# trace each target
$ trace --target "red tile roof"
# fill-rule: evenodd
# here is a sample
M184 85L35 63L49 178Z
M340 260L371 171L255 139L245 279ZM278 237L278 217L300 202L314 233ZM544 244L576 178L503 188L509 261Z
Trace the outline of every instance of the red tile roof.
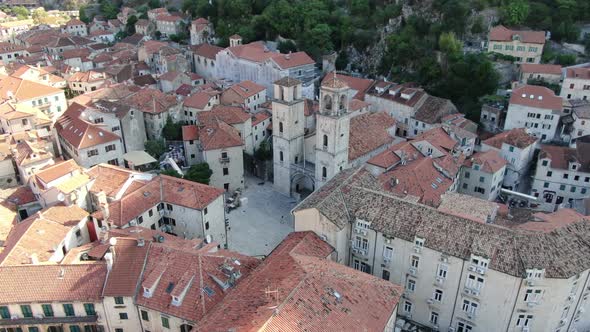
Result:
M315 61L304 52L294 52L296 53L284 54L275 54L271 59L282 69L287 69L300 66L307 65L315 64Z
M492 41L512 41L514 35L518 35L522 42L526 43L545 44L545 31L534 31L512 30L507 28L501 25L499 25L492 28L489 33L489 39Z
M303 65L316 63L304 52L297 52L289 54L283 54L267 50L262 42L252 42L254 43L244 44L227 48L228 52L229 51L237 57L254 62L262 63L267 60L272 59L281 69L287 69Z
M35 177L40 180L45 184L47 184L68 174L79 171L83 169L77 164L75 160L71 159L66 161L57 163L46 167L41 170L39 170L35 173Z
M482 143L491 146L495 147L497 149L501 149L503 143L522 149L527 147L535 143L539 139L531 134L527 133L526 128L516 128L511 130L500 133L483 141Z
M184 106L187 107L203 110L208 104L209 102L213 97L213 95L209 93L203 91L199 91L195 93L186 98L183 103Z
M216 60L216 54L223 50L223 48L213 45L205 43L204 44L194 45L196 46L191 46L192 51L196 54L207 58L212 60Z
M156 114L166 112L177 105L176 96L165 94L159 90L148 87L141 89L132 95L123 100L122 103L140 110L145 113Z
M117 238L116 244L109 249L115 253L113 261L113 265L109 273L104 287L103 296L122 296L133 297L136 293L140 276L141 276L149 250L149 243L142 246L138 246L138 241L134 239L124 238Z
M267 89L263 86L255 83L255 82L246 80L248 81L243 81L232 86L228 88L238 94L241 98L245 99L263 91Z
M517 228L529 231L549 233L559 228L575 223L583 221L586 217L572 209L566 208L561 208L552 213L546 213L540 212L533 214L533 217L540 221L529 221L525 223L516 225Z
M198 140L199 136L199 131L197 126L195 125L184 125L186 126L182 126L182 136L184 141L197 140Z
M566 77L569 78L582 79L586 80L590 80L590 66L585 66L583 67L567 68L566 73Z
M536 64L524 63L519 66L522 73L538 73L542 74L561 75L562 73L562 68L560 65L544 64Z
M70 26L79 25L86 26L86 24L80 20L78 19L75 18L71 19L65 23L66 26Z
M562 111L562 97L556 96L554 92L546 87L530 85L525 85L513 90L510 100L510 104L516 104L530 107Z
M87 174L92 177L94 181L90 190L91 192L96 193L103 191L109 197L113 197L120 191L127 180L137 173L125 168L120 167L107 164L98 164L87 170ZM148 182L138 178L133 181L143 184Z
M364 100L365 91L366 93L375 82L375 80L355 77L350 76L341 74L336 74L337 78L345 82L351 89L356 91L354 99ZM330 72L323 78L322 84L329 78L334 76L334 72Z
M112 132L105 130L100 126L93 124L81 119L81 113L86 107L77 103L73 103L55 123L55 127L58 134L65 140L74 147L78 149L82 149L111 142L120 141L120 137Z
M205 127L199 130L199 138L204 151L233 147L242 146L243 142L237 129L222 121L215 118L210 119L212 120L207 120Z
M217 119L231 125L243 123L249 120L252 117L241 108L243 107L235 106L215 105L210 111L206 112L201 112L197 113L197 116L199 123L208 123L213 119Z
M263 111L256 113L252 118L252 126L253 126L257 125L263 121L272 117L272 116L269 112L265 111Z
M3 285L0 289L0 304L34 303L45 302L102 302L101 294L107 272L106 264L78 264L74 265L38 265L20 266L0 267L0 281Z
M205 331L355 331L361 327L368 331L380 331L384 330L398 303L403 288L392 283L326 259L334 249L311 232L297 232L291 234L241 283L217 306L206 316L199 327ZM276 294L268 293L277 290Z
M484 152L479 152L475 154L469 158L465 160L464 165L471 168L475 164L480 165L480 170L489 173L495 173L499 171L507 165L506 160L501 157L495 150L489 150Z
M395 120L385 112L377 112L373 113L366 113L355 117L350 120L349 148L348 157L350 162L369 153L385 145L392 143L394 139L393 134L395 130L390 133L389 129L395 126Z

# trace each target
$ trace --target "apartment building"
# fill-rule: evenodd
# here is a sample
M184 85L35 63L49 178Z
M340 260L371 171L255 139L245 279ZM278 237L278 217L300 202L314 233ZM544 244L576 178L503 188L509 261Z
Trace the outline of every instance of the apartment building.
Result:
M518 191L524 183L527 183L526 179L529 175L529 169L534 160L534 154L537 147L538 138L528 133L526 128L518 128L500 133L481 142L481 151L488 151L493 150L499 153L507 163L506 170L503 181L502 186L512 190Z
M241 140L245 152L250 155L253 155L254 147L252 132L252 118L250 114L245 112L243 108L238 106L214 105L209 112L200 112L196 114L198 123L207 125L207 124L220 121L227 124L236 129Z
M199 18L191 21L190 32L190 45L195 45L207 43L212 43L214 40L214 34L213 24L204 18Z
M272 114L267 111L261 111L252 116L252 131L254 151L255 151L259 148L261 143L269 139L270 137L269 127L271 124Z
M221 104L228 105L240 106L247 111L256 113L259 109L260 105L266 102L266 88L263 86L250 81L245 81L232 85L221 94Z
M67 80L68 86L74 93L81 94L91 91L95 91L100 88L112 81L108 78L106 73L93 71L80 72L77 72L68 77Z
M53 142L44 139L36 138L30 138L32 139L19 140L19 142L10 142L13 144L12 151L12 157L14 161L14 165L18 171L20 183L26 184L31 176L35 174L39 170L54 163Z
M537 82L545 82L551 84L555 84L560 85L562 78L562 68L560 65L542 64L524 63L520 65L519 78L519 82L525 84L533 84Z
M114 165L123 164L122 154L124 154L124 150L121 137L111 131L100 123L92 122L88 119L84 119L83 113L87 107L74 102L63 115L56 121L55 126L57 136L64 158L69 159L73 159L80 165L87 168L100 163L108 163Z
M162 14L157 16L155 20L156 26L156 31L160 31L162 38L168 38L173 35L176 35L181 32L181 26L182 18L178 16L174 16L169 14Z
M135 27L136 33L138 33L145 36L150 36L155 29L154 24L149 21L150 20L144 19L140 19L136 22Z
M531 194L538 198L542 208L547 211L552 211L559 207L563 206L567 207L575 201L584 199L590 196L590 171L588 168L590 141L590 136L579 137L575 148L559 146L542 145L538 160L533 180Z
M38 83L45 84L53 87L62 89L66 87L67 83L65 79L57 75L51 73L45 69L40 67L36 67L28 65L22 65L11 73L10 76L37 82Z
M242 44L242 40L240 36L232 36L229 47L217 53L215 62L216 74L215 78L230 80L236 82L240 82L249 80L266 87L268 95L271 99L274 95L273 83L278 80L284 77L288 77L297 79L303 82L303 95L310 98L313 97L313 88L311 83L316 76L315 67L315 61L308 56L305 52L298 52L287 54L282 54L276 51L269 51L262 42L255 42L247 44Z
M514 89L511 95L504 126L504 130L510 130L516 128L526 128L536 137L540 138L542 142L548 142L557 138L557 132L560 119L563 111L562 98L555 95L553 91L545 87L528 85Z
M67 105L64 91L60 89L24 79L9 76L0 80L0 99L5 100L9 100L16 104L23 104L27 106L39 109L53 120L60 116L66 109Z
M573 239L588 238L587 219L572 210L561 210L554 214L537 213L529 220L518 223L504 221L501 217L489 223L470 217L478 205L470 203L468 198L458 201L463 203L462 213L450 213L437 210L375 190L379 185L370 174L362 169L346 170L307 198L294 209L295 231L312 230L335 248L338 262L404 286L405 290L397 314L422 326L445 331L556 331L587 330L590 322L584 313L589 307L589 262L577 253L589 251L587 244ZM494 212L485 204L484 216Z
M587 101L583 100L568 100L568 109L571 113L571 126L568 133L564 133L566 137L564 137L567 142L569 138L570 147L575 147L577 139L590 134L590 100Z
M36 130L42 130L48 134L50 133L51 121L48 116L37 109L24 104L15 104L9 101L7 101L0 105L0 131L3 133L14 134L27 131Z
M206 43L202 43L204 44L194 45L190 48L193 54L192 60L193 64L194 71L201 76L208 79L212 79L216 77L216 56L223 48L213 45Z
M25 47L11 43L7 42L0 42L0 60L5 64L7 64L16 61L20 58L26 57L28 54Z
M540 64L544 45L546 40L544 31L533 31L515 30L509 29L501 25L492 28L489 33L487 50L490 52L498 53L514 57L518 63L531 63Z
M459 177L459 184L457 187L458 192L464 194L480 198L485 200L494 201L497 197L500 191L504 178L507 162L501 157L499 153L493 150L489 150L485 152L479 152L466 159L461 169Z
M67 22L61 28L62 33L84 37L88 35L87 27L85 23L79 20L79 19L74 18L72 19L71 19Z
M175 122L180 121L180 105L177 101L175 96L163 93L159 90L151 88L143 88L138 91L123 99L119 100L119 102L143 113L143 118L145 122L145 128L147 139L157 139L161 137L162 130L169 116Z
M567 99L579 99L586 100L590 99L590 66L583 66L581 67L570 67L565 69L565 76L561 88L560 97Z

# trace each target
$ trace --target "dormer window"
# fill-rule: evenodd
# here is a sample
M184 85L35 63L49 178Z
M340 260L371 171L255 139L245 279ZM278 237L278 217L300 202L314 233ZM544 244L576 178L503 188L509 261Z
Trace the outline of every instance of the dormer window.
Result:
M172 305L176 306L180 306L181 302L179 297L173 296L172 299Z
M152 295L152 290L146 287L144 287L143 290L143 296L147 298L151 298L153 294Z
M481 275L485 274L489 265L489 259L479 256L472 255L471 258L470 265L468 269L473 272L475 272Z

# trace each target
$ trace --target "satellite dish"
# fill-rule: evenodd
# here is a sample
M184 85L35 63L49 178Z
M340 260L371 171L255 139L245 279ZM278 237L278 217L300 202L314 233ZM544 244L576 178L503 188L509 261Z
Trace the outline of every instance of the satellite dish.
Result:
M117 239L114 237L113 237L109 239L109 243L111 246L115 246L117 242Z
M64 194L60 192L57 197L57 199L61 202L63 202L65 200L65 196Z

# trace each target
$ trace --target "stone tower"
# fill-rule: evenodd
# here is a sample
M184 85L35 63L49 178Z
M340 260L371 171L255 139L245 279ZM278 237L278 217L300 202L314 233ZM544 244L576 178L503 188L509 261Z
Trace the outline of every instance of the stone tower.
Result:
M349 131L350 133L350 118L348 112L348 106L349 102L348 97L349 87L345 82L337 78L335 74L330 74L329 78L323 81L320 91L320 109L317 115L316 134L316 147L315 174L316 184L318 188L342 170L348 167Z
M276 190L286 195L291 195L291 183L292 171L291 164L297 164L303 160L304 140L304 127L305 123L304 112L304 101L302 97L302 82L296 79L286 77L274 82L274 98L272 102L273 147L273 155L274 185Z

